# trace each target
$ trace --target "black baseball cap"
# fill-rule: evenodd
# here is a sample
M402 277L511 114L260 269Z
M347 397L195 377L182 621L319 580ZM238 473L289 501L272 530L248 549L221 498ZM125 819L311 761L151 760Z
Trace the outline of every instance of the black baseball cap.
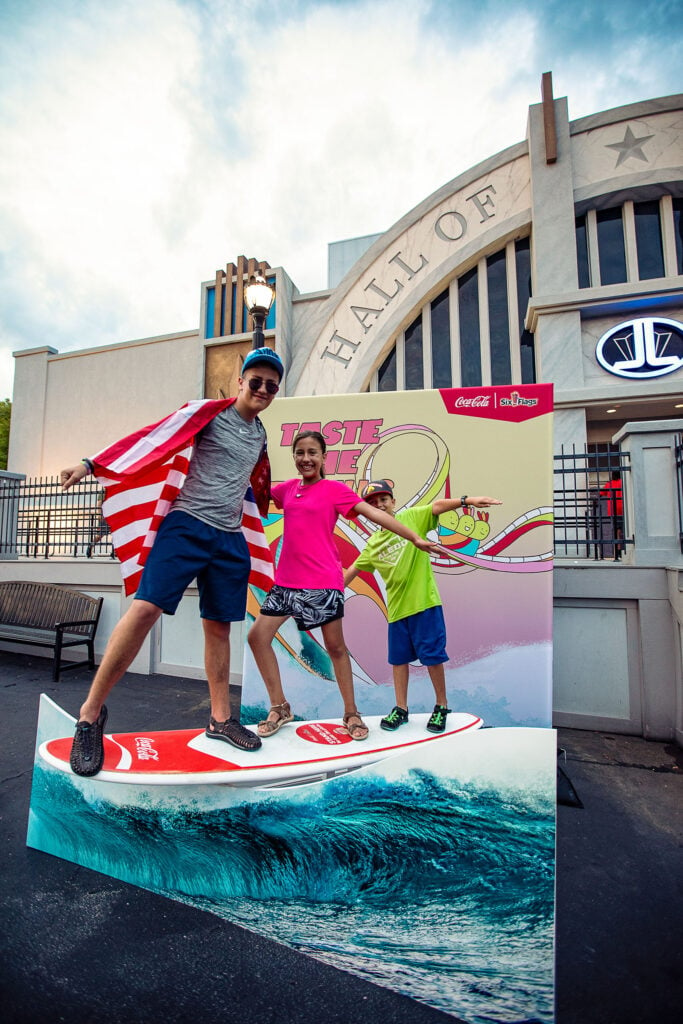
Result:
M366 483L361 492L361 498L364 500L371 496L386 494L393 498L393 481L384 479L370 481Z
M257 365L267 365L276 370L281 381L284 371L284 367L280 358L274 350L266 346L251 350L245 357L242 367L242 373L248 369L252 368Z

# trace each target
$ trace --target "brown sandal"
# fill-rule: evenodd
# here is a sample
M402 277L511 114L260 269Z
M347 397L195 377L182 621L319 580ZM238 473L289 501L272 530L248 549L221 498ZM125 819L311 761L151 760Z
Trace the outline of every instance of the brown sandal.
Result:
M269 714L274 713L279 717L273 720L269 717L265 720L260 721L257 726L257 732L259 736L265 738L273 735L284 725L294 720L291 710L289 702L285 701L278 705L273 705L270 707Z
M361 741L367 739L369 733L369 729L363 721L361 715L357 712L354 712L343 715L343 723L346 730L353 740ZM349 724L351 719L357 719L357 723Z

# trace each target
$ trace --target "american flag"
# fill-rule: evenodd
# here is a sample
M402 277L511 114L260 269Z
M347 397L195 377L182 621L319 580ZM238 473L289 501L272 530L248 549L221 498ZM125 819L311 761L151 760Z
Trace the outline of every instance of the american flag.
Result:
M160 525L185 481L197 433L218 413L233 403L234 399L192 401L167 417L120 440L91 458L94 474L105 490L101 511L110 528L114 550L121 564L125 593L130 596L137 590L144 565ZM250 583L266 591L270 589L274 576L272 555L265 538L259 508L265 515L268 499L266 482L269 478L268 459L264 451L254 470L244 501L242 527L251 555Z

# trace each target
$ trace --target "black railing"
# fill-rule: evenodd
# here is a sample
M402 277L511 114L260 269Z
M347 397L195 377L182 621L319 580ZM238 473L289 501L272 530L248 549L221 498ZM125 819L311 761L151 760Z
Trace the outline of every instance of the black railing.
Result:
M101 514L102 489L93 478L88 478L66 492L62 490L58 477L53 478L5 479L0 490L0 558L107 557L112 553L108 527ZM633 544L624 515L624 491L628 488L630 476L628 454L617 451L577 451L573 448L554 457L554 506L555 514L554 543L556 556L619 560L627 546ZM676 449L680 522L683 523L683 442ZM683 546L683 525L680 539Z
M556 556L620 560L627 546L634 544L633 536L628 536L628 524L625 517L625 496L630 480L629 454L616 450L595 451L585 448L581 453L573 445L571 451L564 451L554 457L554 547Z
M102 487L93 479L87 479L67 492L63 491L58 477L5 481L0 494L0 558L21 557L39 559L55 557L80 557L107 556L111 554L109 529L101 513Z

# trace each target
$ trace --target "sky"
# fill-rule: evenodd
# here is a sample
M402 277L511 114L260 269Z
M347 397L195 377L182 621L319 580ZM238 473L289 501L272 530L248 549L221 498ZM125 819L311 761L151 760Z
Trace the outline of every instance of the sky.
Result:
M552 70L554 96L568 96L570 118L680 91L683 6L679 0L592 0L271 0L106 0L0 0L0 399L12 396L13 351L49 345L61 352L193 329L198 325L202 282L241 254L283 267L302 293L327 287L327 243L386 230L421 200L476 163L525 138L528 105L540 102L541 73Z

